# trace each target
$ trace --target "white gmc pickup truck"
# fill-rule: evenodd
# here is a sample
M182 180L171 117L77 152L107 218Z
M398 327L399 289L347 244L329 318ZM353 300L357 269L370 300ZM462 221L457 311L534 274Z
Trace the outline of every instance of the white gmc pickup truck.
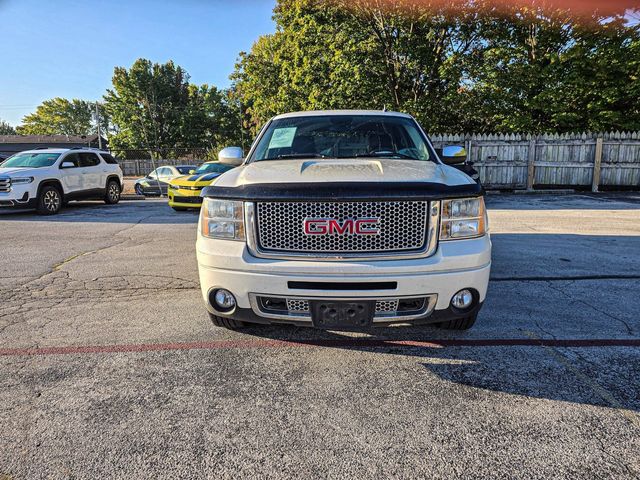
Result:
M197 241L197 256L203 297L213 325L234 329L250 323L286 323L335 330L366 330L375 325L395 323L434 324L451 329L468 329L474 323L485 298L491 266L491 245L481 185L450 165L464 160L462 147L447 147L441 160L420 125L408 114L374 111L321 111L283 114L272 119L263 127L245 159L237 146L220 151L220 161L241 166L222 174L213 185L204 189Z

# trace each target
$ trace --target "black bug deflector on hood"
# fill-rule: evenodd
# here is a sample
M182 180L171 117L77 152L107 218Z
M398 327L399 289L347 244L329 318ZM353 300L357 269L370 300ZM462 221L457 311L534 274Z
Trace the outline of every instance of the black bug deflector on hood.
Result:
M484 195L484 189L479 183L472 183L454 186L433 182L344 182L322 183L282 183L252 184L235 187L208 186L203 189L200 196L214 198L249 201L362 201L379 200L394 201L417 200L435 200L479 196Z

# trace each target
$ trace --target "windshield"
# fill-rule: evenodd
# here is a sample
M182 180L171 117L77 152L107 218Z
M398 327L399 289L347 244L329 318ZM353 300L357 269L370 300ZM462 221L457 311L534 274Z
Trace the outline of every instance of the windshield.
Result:
M190 171L195 170L195 166L177 166L176 168L180 174L186 175L189 174Z
M425 139L414 120L404 117L388 115L326 115L321 116L306 116L278 119L271 122L258 143L249 161L270 160L292 158L347 158L362 157L412 159L426 161L433 157Z
M0 167L5 168L19 168L23 167L34 168L49 167L53 165L59 157L60 153L19 153L9 158L0 164Z
M217 163L207 163L202 165L196 170L195 174L214 173L222 173L227 171L234 167L233 166Z

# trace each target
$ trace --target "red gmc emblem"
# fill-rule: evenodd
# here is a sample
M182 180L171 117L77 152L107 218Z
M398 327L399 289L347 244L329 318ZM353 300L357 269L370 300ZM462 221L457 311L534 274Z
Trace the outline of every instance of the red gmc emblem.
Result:
M379 218L344 219L341 223L339 220L327 218L307 218L303 220L304 232L307 235L376 235L380 233L379 224Z

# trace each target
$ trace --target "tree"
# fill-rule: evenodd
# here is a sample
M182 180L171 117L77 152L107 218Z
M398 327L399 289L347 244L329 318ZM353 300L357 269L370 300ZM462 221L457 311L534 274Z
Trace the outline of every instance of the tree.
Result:
M117 149L144 149L155 157L165 157L182 149L206 147L217 148L242 136L240 126L241 120L239 107L229 92L206 85L199 86L189 83L189 75L184 69L170 61L165 64L157 64L145 59L138 59L130 69L119 67L115 68L112 87L105 96L105 107L111 119L115 133L110 138L111 147Z
M110 116L114 125L115 133L110 139L112 147L147 149L166 149L182 146L181 122L189 103L189 75L181 68L170 61L165 64L155 64L145 59L138 59L130 69L116 67L112 78L113 89L109 89L104 97L106 110Z
M8 123L4 121L0 120L0 135L14 135L16 134L16 130Z
M88 135L97 133L96 126L94 121L95 103L77 99L69 100L57 97L53 99L47 100L37 107L35 112L24 117L21 125L16 129L19 134L28 135ZM108 127L108 119L100 105L99 108L102 132L106 132Z
M629 25L625 17L595 12L578 16L569 10L522 6L497 8L496 4L479 0L462 0L450 3L456 8L427 0L389 2L381 0L279 0L274 11L276 33L258 38L249 53L242 53L232 77L234 88L246 109L253 132L271 116L290 110L333 108L388 108L413 114L431 132L454 131L529 131L621 128L640 129L637 98L640 82L640 36L637 25Z

